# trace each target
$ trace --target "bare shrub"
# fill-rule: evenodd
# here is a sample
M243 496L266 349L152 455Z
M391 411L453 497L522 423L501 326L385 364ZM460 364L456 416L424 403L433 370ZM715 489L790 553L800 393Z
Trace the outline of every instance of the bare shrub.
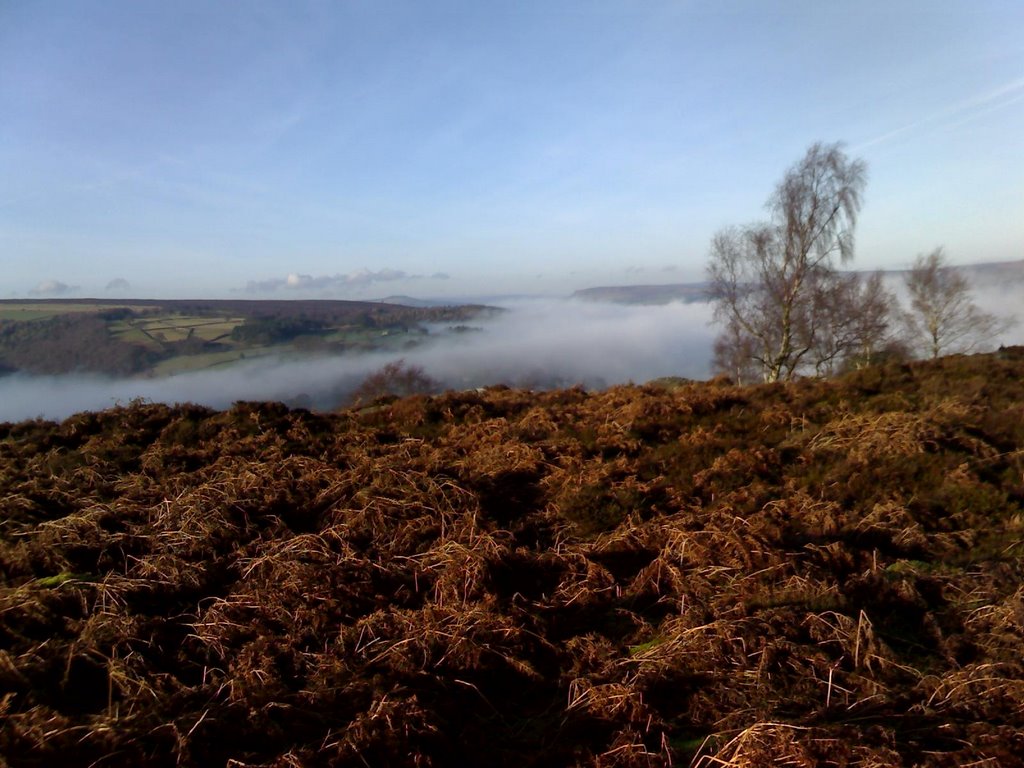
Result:
M367 376L351 395L350 402L354 405L363 405L384 397L403 397L415 394L427 394L437 391L439 384L428 375L421 366L406 364L402 359L387 364Z

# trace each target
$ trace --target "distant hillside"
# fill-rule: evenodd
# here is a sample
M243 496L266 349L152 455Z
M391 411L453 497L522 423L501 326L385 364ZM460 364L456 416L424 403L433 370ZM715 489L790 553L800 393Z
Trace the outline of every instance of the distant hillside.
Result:
M440 301L420 299L409 296L401 295L396 295L383 298L375 301L374 303L380 303L397 305L411 307L424 307L445 306L445 302Z
M981 285L1001 284L1006 285L1024 283L1024 259L1004 262L995 262L961 265L956 268L965 273L972 282Z
M504 388L378 401L365 408L323 415L272 403L240 403L228 411L135 404L55 422L0 423L0 764L86 766L585 766L739 768L770 766L1022 766L1024 760L1024 348L995 354L865 369L845 377L742 388L723 380L538 393Z
M669 303L673 301L682 301L686 303L708 301L707 282L694 283L651 285L609 286L588 288L575 291L570 298L583 300L630 304L656 305Z
M280 353L337 353L385 349L398 350L420 343L429 333L426 323L461 325L489 309L481 306L409 306L387 303L320 300L133 300L70 299L66 300L0 300L0 375L19 371L36 374L101 373L110 375L163 374L221 366L240 359Z
M677 284L610 286L587 288L575 291L571 297L576 299L627 304L656 305L677 301L689 303L709 300L707 282ZM1024 260L996 262L961 265L954 268L964 272L973 283L979 286L1024 284ZM890 275L903 275L905 270L882 271Z
M987 286L999 283L1006 284L1024 283L1024 260L1001 262L987 262L971 264L953 265L947 268L956 270L964 274L972 284L980 286ZM883 274L894 276L902 276L910 270L884 270Z

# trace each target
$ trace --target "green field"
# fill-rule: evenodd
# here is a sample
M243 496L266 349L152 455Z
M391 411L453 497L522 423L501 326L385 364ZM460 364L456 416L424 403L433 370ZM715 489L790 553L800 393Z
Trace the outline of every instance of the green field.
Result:
M220 351L187 355L177 355L162 361L153 366L152 373L157 376L165 376L188 372L193 372L228 365L243 360L252 360L273 355L302 355L293 344L277 344L262 346L242 346ZM324 337L325 341L336 343L343 342L357 349L381 351L399 351L417 343L423 337L418 334L395 332L384 334L378 330L357 329L343 332L337 332Z
M164 343L183 341L191 337L199 338L204 341L223 341L229 338L233 329L245 321L244 317L220 317L167 314L115 321L110 324L111 333L122 341L139 344L156 349L162 348Z
M2 302L0 306L0 321L4 320L24 322L24 321L41 320L61 315L80 313L93 313L115 309L125 308L134 311L144 311L144 307L129 305L111 305L59 303L34 302L18 303Z
M231 330L243 319L237 318L228 319L161 316L132 321L118 321L111 324L111 331L119 340L157 350L163 350L164 344L187 339L192 328L192 334L206 341L218 341L230 348L195 354L179 354L156 363L151 370L155 376L165 376L225 366L243 360L251 360L272 355L296 354L296 347L290 344L256 345L239 345L230 338ZM355 348L397 351L422 337L418 334L352 328L329 334L322 339L329 343L344 343Z
M136 344L158 350L162 349L162 345L156 340L149 336L142 330L126 322L118 321L110 325L110 333L117 339L126 343Z
M181 341L192 335L207 341L219 340L229 335L234 328L244 322L243 317L225 318L221 317L168 315L132 321L135 327L152 336L159 338L158 334L162 335L166 341Z
M193 371L197 371L229 364L236 362L242 359L250 359L259 357L269 354L271 348L248 350L234 349L218 352L204 353L193 355L179 355L159 362L152 369L155 376L164 376Z

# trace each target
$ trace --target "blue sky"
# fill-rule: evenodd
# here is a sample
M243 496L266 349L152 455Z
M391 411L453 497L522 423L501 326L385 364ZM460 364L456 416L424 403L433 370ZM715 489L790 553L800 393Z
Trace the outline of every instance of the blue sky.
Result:
M722 226L756 220L780 175L815 141L841 141L870 167L855 264L865 268L900 266L941 244L954 262L1024 259L1024 3L1008 2L658 2L369 2L29 2L0 0L0 295L269 296L453 296L512 293L562 293L599 284L676 282L701 278L711 234Z

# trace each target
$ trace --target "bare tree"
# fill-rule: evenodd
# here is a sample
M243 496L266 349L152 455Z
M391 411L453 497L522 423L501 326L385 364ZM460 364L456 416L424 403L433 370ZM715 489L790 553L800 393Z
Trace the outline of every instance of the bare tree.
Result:
M739 385L754 383L762 378L762 372L756 362L756 349L754 348L753 337L745 333L737 324L728 324L723 332L716 340L713 348L714 352L713 365L715 370L728 376Z
M947 265L942 248L936 248L930 254L917 256L913 268L905 275L905 284L909 294L911 310L903 316L909 337L933 359L945 354L970 352L991 341L1012 326L1013 322L982 311L971 299L971 287L966 277L959 271Z
M765 381L788 380L803 369L814 370L827 362L822 359L822 335L835 326L822 312L828 293L836 291L836 267L852 259L854 230L866 178L866 165L861 161L848 159L839 145L818 144L811 146L803 159L788 171L767 204L772 217L769 222L722 230L713 237L708 273L717 318L725 327L718 341L716 359L738 370L736 358L748 357Z
M810 333L814 345L812 356L816 374L830 376L840 370L864 367L897 350L900 341L897 334L898 318L898 306L895 296L885 288L882 273L877 272L866 277L853 273L832 273L814 290L813 328Z

